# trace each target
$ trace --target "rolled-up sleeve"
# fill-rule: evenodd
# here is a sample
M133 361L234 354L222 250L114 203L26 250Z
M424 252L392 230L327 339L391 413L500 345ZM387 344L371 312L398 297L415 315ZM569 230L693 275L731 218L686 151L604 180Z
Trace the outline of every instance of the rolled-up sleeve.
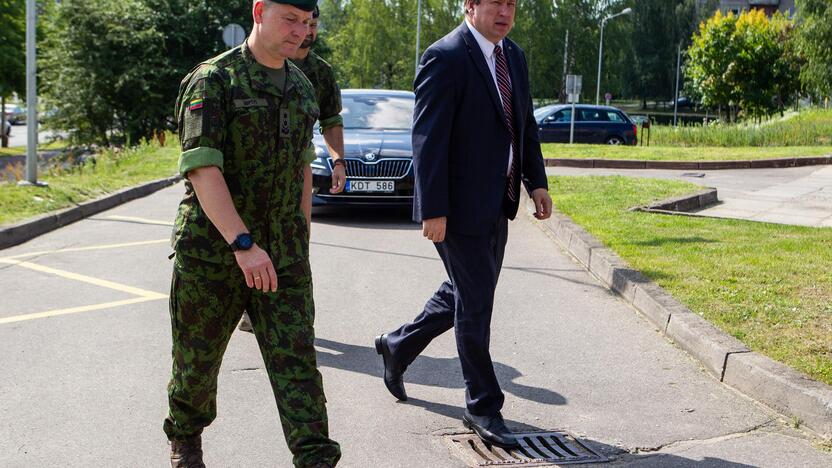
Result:
M327 65L320 77L321 82L319 88L318 102L320 109L320 114L319 119L321 132L336 126L343 126L343 119L340 114L342 110L342 105L340 88L337 84L332 68Z
M180 175L187 177L188 172L201 167L216 166L222 171L224 159L223 151L226 129L226 121L224 101L224 87L215 70L207 66L202 66L187 78L187 83L183 83L184 89L177 104L178 125L182 150L179 159L178 167Z

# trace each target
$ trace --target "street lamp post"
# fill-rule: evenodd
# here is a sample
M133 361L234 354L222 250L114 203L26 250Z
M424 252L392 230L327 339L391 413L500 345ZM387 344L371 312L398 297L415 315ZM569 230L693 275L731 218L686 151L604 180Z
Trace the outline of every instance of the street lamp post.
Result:
M602 19L600 27L599 53L598 66L598 71L596 85L596 105L599 105L600 97L600 87L603 52L603 35L606 22L616 17L632 13L632 8L628 7L618 13L606 17Z
M417 5L417 22L416 35L415 58L415 70L418 71L418 68L420 56L420 42L421 20L421 14L422 0L418 0Z
M26 0L26 7L26 84L27 128L28 138L27 142L26 173L25 185L37 185L37 148L38 138L37 105L36 70L36 36L37 12L35 0Z

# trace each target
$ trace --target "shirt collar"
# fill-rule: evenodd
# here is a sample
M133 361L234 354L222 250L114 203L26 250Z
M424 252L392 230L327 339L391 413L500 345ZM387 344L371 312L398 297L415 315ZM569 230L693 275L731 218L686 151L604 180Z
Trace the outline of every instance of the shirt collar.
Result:
M495 44L491 42L487 39L480 33L476 29L472 24L466 16L465 21L469 29L476 40L482 51L485 57L491 58L494 52ZM500 45L502 48L502 39L495 45Z

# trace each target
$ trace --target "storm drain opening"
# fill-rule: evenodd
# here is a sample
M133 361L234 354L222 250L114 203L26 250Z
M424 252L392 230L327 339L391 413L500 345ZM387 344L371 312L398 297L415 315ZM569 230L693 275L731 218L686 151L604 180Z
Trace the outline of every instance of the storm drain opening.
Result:
M520 448L507 450L485 443L475 434L470 433L445 435L445 439L457 455L472 467L511 465L512 466L548 466L569 464L607 462L607 458L591 449L570 434L563 432L534 432L530 433L516 433L515 435L520 443Z

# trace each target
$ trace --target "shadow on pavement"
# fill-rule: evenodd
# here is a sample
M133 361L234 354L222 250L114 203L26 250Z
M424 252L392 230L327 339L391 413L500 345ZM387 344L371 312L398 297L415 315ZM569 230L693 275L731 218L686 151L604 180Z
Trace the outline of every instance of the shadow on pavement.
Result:
M317 337L316 344L319 348L317 365L367 374L378 378L380 386L383 386L382 377L382 362L374 348L341 343ZM405 382L454 389L464 389L464 382L458 358L437 358L426 356L420 356L409 366L405 376ZM494 368L503 390L519 398L549 405L566 405L566 399L559 394L547 389L528 386L513 381L523 375L516 368L494 361ZM461 417L462 407L448 407L438 404L422 402L425 409L454 418ZM408 403L421 401L410 399Z
M577 467L624 466L655 468L753 468L755 466L712 457L705 457L699 460L662 453L644 453L632 454L619 447L590 439L579 437L580 441L592 449L610 459L610 464L581 464L569 465ZM317 337L318 365L343 370L366 374L377 378L379 386L383 388L382 375L382 362L372 346L361 346L342 343ZM455 389L465 388L458 358L439 358L420 356L409 366L405 376L405 382ZM494 367L504 392L525 399L548 405L565 405L568 401L561 395L548 389L527 386L513 381L522 375L516 368L494 361ZM399 404L418 407L430 412L460 421L464 410L462 403L457 406L410 397L407 401ZM557 431L562 429L555 427L542 428L507 418L505 423L515 432ZM460 423L460 431L465 431Z
M421 230L421 225L413 222L411 218L411 207L399 207L345 206L341 207L331 206L321 206L313 208L313 223L317 223L340 226L344 226L361 229Z
M608 458L611 463L599 464L595 463L573 464L568 466L577 467L601 467L620 466L646 468L756 468L756 466L713 457L704 457L698 460L665 453L642 453L632 454L621 448L590 439L577 438L584 444L598 453ZM516 431L521 428L510 425Z

